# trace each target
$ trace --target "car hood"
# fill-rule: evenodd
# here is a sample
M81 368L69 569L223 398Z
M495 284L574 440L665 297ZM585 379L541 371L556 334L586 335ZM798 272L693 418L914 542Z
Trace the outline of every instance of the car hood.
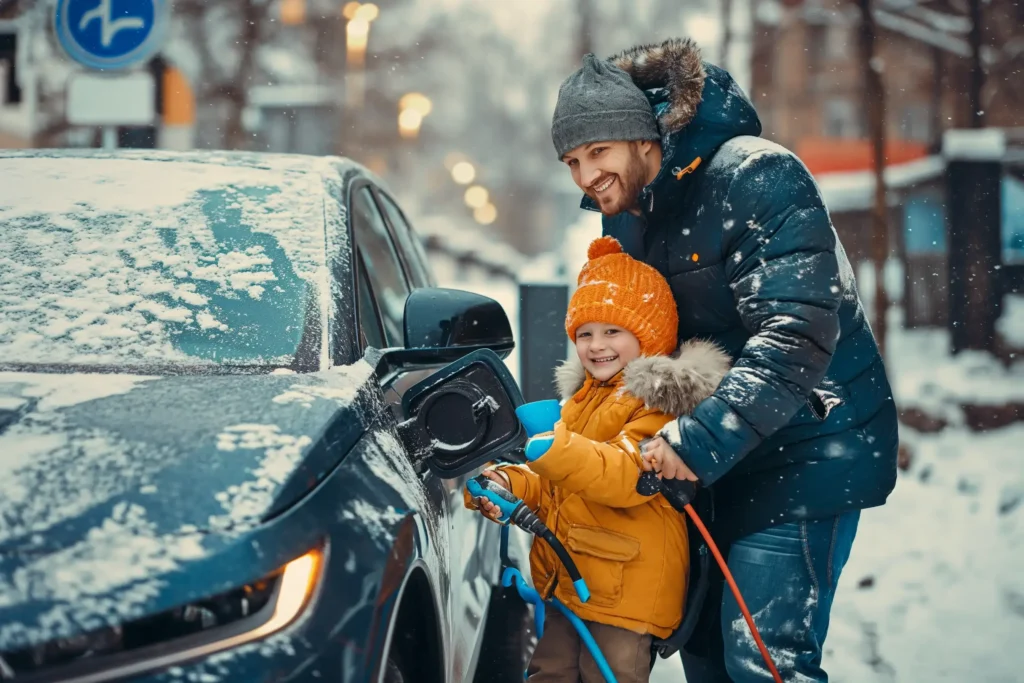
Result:
M314 543L316 528L283 537L262 538L259 526L299 500L329 474L360 437L381 398L370 365L363 363L308 375L142 377L138 376L0 373L0 651L11 651L165 610L263 576Z
M316 484L363 432L372 368L362 361L354 365L309 375L182 376L158 377L101 374L53 374L0 372L0 556L13 550L44 554L74 545L113 522L126 511L144 510L146 533L158 537L185 532L241 532L286 508Z

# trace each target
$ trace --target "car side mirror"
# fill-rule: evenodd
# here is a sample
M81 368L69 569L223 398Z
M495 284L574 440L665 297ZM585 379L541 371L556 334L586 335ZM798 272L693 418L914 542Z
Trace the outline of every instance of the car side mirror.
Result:
M519 388L506 367L496 353L488 349L479 349L450 364L429 378L407 390L403 398L403 409L407 419L400 424L400 433L407 449L416 461L423 461L441 478L456 478L490 461L502 458L512 450L520 447L526 442L526 433L514 410L524 402Z
M515 347L512 328L506 313L499 303L485 296L460 290L436 288L421 288L413 291L406 300L404 319L405 351L444 360L454 360L473 350L489 349L504 360Z

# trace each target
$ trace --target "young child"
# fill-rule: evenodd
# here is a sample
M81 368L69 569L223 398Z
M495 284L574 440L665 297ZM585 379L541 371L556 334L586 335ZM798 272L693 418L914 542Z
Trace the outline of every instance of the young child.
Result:
M644 465L638 443L654 435L675 416L689 411L715 389L728 368L729 358L715 346L705 342L687 342L675 356L678 316L669 285L655 269L624 254L617 240L605 236L590 244L587 263L582 270L566 318L566 331L576 347L576 356L557 370L557 384L564 399L560 420L551 433L534 437L528 445L529 466L501 466L484 474L509 489L533 509L571 553L592 594L588 602L581 603L564 568L546 542L534 542L530 558L533 585L546 600L553 595L584 621L620 683L648 682L653 637L667 638L681 622L688 570L688 543L684 519L660 494L645 497L635 490ZM578 681L597 683L604 680L570 622L556 609L547 610L543 636L528 668L530 682ZM467 491L466 505L496 519L499 510L485 499L471 499Z

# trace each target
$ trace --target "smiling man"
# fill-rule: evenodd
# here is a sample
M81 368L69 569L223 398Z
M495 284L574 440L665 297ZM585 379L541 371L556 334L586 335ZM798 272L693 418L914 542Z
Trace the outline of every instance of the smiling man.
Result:
M759 137L762 127L750 102L726 72L704 61L690 40L671 40L662 44L636 47L606 61L590 55L561 86L552 126L553 145L585 196L582 207L603 213L604 233L616 237L631 255L655 267L670 283L679 315L679 340L708 339L721 345L735 362L715 393L688 415L670 423L648 450L648 461L666 481L688 478L702 485L698 503L717 541L727 547L728 564L785 679L826 682L821 660L835 588L852 546L861 509L883 504L896 483L897 416L882 360L861 306L853 274L812 177L792 152ZM691 599L687 610L701 609L693 636L677 632L688 682L771 680L731 594L722 591L722 577L705 571L691 586L711 581L702 609Z

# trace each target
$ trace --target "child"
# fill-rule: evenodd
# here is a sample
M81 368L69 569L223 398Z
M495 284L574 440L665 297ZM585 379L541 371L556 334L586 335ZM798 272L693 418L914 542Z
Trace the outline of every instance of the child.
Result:
M668 283L655 269L624 254L617 240L605 236L590 244L587 263L582 270L566 318L566 331L575 345L577 358L566 362L557 372L557 384L564 399L560 420L551 433L534 437L528 447L529 466L503 466L484 473L510 490L532 508L571 553L592 594L588 602L580 603L564 568L546 542L534 542L530 558L533 583L545 600L554 595L585 622L620 683L648 682L650 669L652 637L667 638L681 622L688 570L688 543L684 519L661 495L645 496L635 491L643 466L639 443L657 433L673 416L688 412L713 391L728 368L728 357L713 345L690 341L672 358L677 339L677 312ZM528 668L530 682L577 681L596 683L604 680L570 622L556 609L548 609L542 636ZM473 500L466 493L466 505L495 518L498 509L484 499Z

